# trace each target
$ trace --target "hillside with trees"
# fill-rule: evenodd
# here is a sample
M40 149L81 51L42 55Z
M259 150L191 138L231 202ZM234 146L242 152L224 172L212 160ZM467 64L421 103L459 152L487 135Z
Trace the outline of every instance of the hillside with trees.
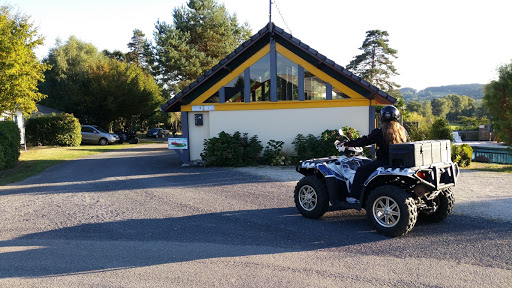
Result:
M461 84L457 85L450 85L434 87L428 87L422 90L417 90L409 87L400 89L401 94L402 94L405 101L432 100L437 98L441 98L445 96L454 94L457 95L464 95L474 99L475 100L479 100L483 98L484 92L484 84Z

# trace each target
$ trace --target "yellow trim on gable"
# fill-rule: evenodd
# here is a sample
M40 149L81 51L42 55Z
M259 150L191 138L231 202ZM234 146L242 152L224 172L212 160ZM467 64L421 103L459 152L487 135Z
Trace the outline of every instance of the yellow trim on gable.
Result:
M237 77L239 75L245 71L245 69L251 66L270 52L270 44L268 44L253 55L221 80L215 84L207 90L194 100L191 103L191 105L197 105L201 104L209 98L221 88Z
M369 99L361 95L350 88L341 83L324 72L312 65L283 46L276 42L276 51L289 59L295 63L300 65L308 71L312 73L320 79L329 83L334 87L344 93L348 96L353 99L364 99L368 100Z
M181 111L192 111L192 106L209 106L208 111L222 111L245 110L256 110L279 109L294 109L317 108L349 107L360 106L368 106L373 104L370 100L365 98L366 99L349 99L317 100L295 101L279 101L277 102L263 101L247 103L243 102L221 103L206 103L203 105L181 105ZM214 105L214 109L210 108Z

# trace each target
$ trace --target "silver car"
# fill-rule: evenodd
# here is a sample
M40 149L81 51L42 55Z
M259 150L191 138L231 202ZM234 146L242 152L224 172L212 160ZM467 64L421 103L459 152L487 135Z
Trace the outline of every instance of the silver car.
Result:
M113 133L110 133L99 127L94 125L81 125L82 144L83 143L96 144L105 145L114 143L119 141L120 139L118 135Z

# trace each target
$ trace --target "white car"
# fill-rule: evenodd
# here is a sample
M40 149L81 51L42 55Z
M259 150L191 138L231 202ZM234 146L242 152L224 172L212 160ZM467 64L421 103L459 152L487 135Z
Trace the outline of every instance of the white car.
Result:
M94 144L98 144L103 145L112 144L119 141L120 137L116 134L110 133L99 127L94 125L81 125L82 143Z

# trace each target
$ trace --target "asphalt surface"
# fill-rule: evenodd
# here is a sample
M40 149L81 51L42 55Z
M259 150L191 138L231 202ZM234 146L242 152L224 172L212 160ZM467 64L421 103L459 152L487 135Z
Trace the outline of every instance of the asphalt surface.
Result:
M280 170L267 169L262 173L242 169L182 167L174 152L168 151L165 144L135 145L123 150L108 152L60 164L22 182L0 187L0 287L347 287L509 287L512 282L512 220L501 213L482 213L488 210L512 210L510 188L512 178L510 174L463 172L455 190L456 204L453 215L441 223L418 222L410 233L402 237L388 238L376 233L363 212L353 210L329 212L318 220L306 219L297 213L293 201L294 180L279 176L288 174ZM474 212L480 201L486 209Z

